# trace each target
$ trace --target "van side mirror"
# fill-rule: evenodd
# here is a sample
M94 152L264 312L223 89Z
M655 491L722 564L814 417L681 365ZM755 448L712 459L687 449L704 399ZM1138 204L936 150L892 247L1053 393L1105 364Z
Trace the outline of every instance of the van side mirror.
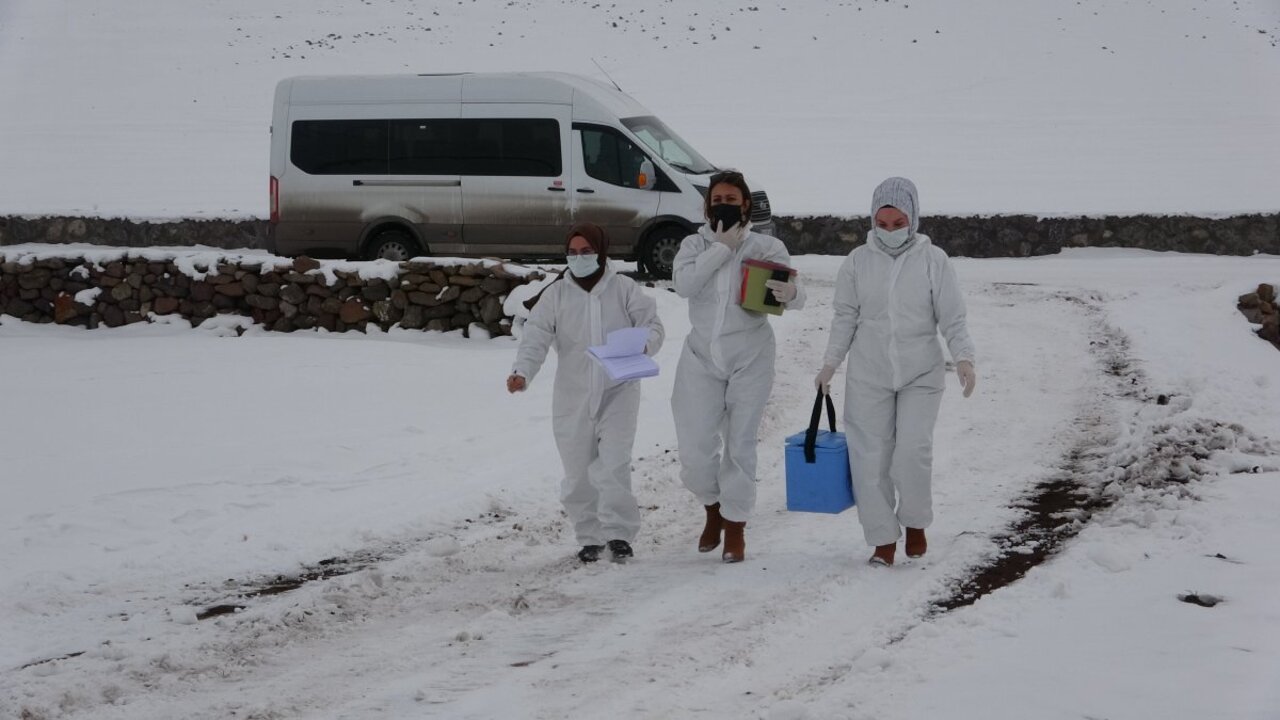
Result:
M656 172L653 164L651 160L645 159L641 164L637 177L637 187L641 189L648 190L652 189L656 184Z

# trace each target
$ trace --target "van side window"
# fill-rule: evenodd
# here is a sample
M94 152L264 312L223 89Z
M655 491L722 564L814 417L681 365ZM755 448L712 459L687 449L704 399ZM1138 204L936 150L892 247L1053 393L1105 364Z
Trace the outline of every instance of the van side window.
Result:
M294 121L290 158L295 166L310 174L358 174L520 176L557 177L563 172L559 122L553 119L451 119L332 120Z
M387 120L303 120L293 122L290 159L294 165L308 174L386 174L388 170L387 157Z
M390 170L391 174L493 176L559 176L562 170L559 123L552 119L503 119L416 119L391 121Z
M612 129L587 126L580 126L585 170L590 177L614 185L632 188L637 187L637 178L641 165L648 157L632 142Z

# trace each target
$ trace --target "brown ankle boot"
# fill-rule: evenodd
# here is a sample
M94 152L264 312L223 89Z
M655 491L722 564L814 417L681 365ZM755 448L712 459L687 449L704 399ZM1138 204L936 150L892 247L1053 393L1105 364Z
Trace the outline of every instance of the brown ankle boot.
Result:
M927 543L924 529L920 528L906 528L905 535L905 551L908 557L913 558L917 558L923 556L927 550Z
M709 552L718 547L721 541L721 534L724 521L719 513L720 503L704 506L706 513L706 522L698 543L699 552Z
M894 563L894 559L896 548L896 542L891 544L881 545L877 546L869 562L874 565L892 566Z
M745 554L745 540L744 536L745 522L735 522L723 519L724 533L724 550L721 559L726 563L735 563L743 561Z

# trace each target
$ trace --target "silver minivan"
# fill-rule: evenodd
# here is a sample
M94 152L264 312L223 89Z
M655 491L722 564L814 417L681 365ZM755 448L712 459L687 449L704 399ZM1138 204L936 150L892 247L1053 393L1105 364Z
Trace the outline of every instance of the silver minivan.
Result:
M613 257L633 258L652 275L668 276L681 240L703 222L703 200L709 176L718 170L644 107L615 87L585 77L561 73L447 74L443 75L311 76L286 78L277 85L271 130L270 249L280 254L399 259L422 255L522 258L544 258L562 255L565 234L576 221L592 221L608 230ZM754 229L773 232L768 197L758 187L752 194Z

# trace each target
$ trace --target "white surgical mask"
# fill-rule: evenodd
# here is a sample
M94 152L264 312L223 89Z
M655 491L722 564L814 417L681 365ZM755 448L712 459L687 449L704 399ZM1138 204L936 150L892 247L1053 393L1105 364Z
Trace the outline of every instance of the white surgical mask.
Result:
M876 226L875 231L876 236L882 244L889 248L894 249L900 248L910 240L910 227L904 227L894 231L890 231Z
M597 254L574 255L567 255L566 258L569 269L573 276L580 278L584 278L591 275L599 269L600 265Z

